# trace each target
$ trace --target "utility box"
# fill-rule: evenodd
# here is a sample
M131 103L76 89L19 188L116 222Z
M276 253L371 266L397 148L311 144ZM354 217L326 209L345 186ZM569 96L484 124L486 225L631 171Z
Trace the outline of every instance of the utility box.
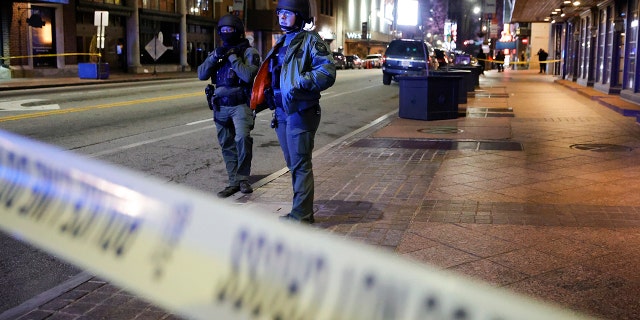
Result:
M444 76L431 75L427 76L397 76L400 88L399 97L399 117L402 118L420 120L435 120L456 119L458 116L458 106L459 84L461 77L457 76Z
M458 70L466 70L471 71L473 75L474 87L479 87L479 79L481 72L482 74L482 69L480 65L455 65L451 67L451 69Z
M467 70L439 69L440 70L430 71L430 75L439 76L446 76L459 77L460 79L458 86L458 104L466 104L468 101L467 93L475 91L474 81L472 72Z
M78 63L78 74L80 79L107 79L109 76L109 63Z

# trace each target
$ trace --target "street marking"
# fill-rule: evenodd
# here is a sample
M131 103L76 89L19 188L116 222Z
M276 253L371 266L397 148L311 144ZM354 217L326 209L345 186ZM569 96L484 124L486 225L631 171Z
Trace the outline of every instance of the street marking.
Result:
M25 104L30 103L34 103L38 102L45 101L44 99L23 99L25 100L5 101L0 101L0 111L31 111L38 110L36 111L45 110L49 110L60 109L60 106L57 104L46 104L29 106L25 106Z
M14 121L32 118L44 117L54 115L74 113L115 107L128 106L136 104L148 103L161 101L174 100L203 95L200 91L196 92L183 94L142 99L110 103L84 107L63 109L19 115L3 117L0 117L0 122Z
M212 124L207 126L187 131L181 132L160 137L152 139L149 139L110 149L103 150L98 152L86 154L93 158L107 155L130 149L144 145L158 142L190 134L205 130L208 130L214 127Z
M337 93L334 94L333 91L329 92L323 93L323 99L330 99L338 97L344 95L358 92L377 87L381 86L379 85L371 85L373 86L364 87L354 90Z
M196 125L202 123L210 122L214 120L211 119L203 119L205 120L201 120L192 122L186 124L187 126Z

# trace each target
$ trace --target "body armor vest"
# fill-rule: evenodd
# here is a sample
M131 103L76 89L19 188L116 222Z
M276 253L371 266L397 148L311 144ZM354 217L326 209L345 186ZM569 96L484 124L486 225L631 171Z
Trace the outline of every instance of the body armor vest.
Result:
M241 81L235 72L232 68L231 62L227 60L224 65L219 68L216 74L216 82L217 86L228 87L237 87L241 86Z
M224 87L239 87L247 85L240 79L232 68L232 63L226 58L224 64L217 70L216 75L216 85ZM238 58L244 60L244 54L245 50L249 47L248 41L242 43L235 47L239 49ZM231 47L224 47L226 53Z

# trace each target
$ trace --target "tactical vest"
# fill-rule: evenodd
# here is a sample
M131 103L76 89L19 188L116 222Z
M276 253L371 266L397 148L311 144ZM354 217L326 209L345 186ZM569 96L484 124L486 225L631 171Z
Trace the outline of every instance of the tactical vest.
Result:
M216 75L216 85L224 87L246 87L250 84L244 82L240 79L232 68L232 63L227 59L225 59L225 63L217 70ZM245 60L244 53L249 46L247 40L247 43L242 43L235 47L239 49L239 58ZM230 46L227 50L231 48Z

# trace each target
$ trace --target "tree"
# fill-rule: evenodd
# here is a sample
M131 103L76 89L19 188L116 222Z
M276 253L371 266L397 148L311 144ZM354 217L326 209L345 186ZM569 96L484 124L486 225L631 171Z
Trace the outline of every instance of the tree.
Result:
M425 33L429 33L433 35L438 35L441 39L444 34L444 26L447 19L448 13L448 1L444 0L425 0L426 4L426 10L423 10L423 22Z

